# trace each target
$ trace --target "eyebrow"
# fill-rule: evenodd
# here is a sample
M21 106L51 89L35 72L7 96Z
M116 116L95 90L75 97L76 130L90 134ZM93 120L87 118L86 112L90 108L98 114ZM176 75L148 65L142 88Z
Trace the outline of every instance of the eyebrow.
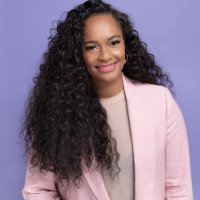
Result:
M116 37L122 38L121 37L120 35L114 35L110 37L106 40L111 40ZM88 41L84 42L84 44L93 43L98 43L98 41L90 40L92 41Z

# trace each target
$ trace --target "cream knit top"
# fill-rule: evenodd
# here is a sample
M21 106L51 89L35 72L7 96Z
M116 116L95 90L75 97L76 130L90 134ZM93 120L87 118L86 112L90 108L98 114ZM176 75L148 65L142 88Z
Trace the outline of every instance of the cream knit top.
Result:
M113 182L106 170L100 170L103 180L109 196L111 200L134 200L135 193L134 190L134 165L132 145L132 141L130 129L126 101L124 90L118 94L110 98L104 99L100 99L100 102L107 112L108 118L108 123L112 129L113 135L117 143L117 150L120 154L119 165L121 171L118 176L119 178L115 178Z

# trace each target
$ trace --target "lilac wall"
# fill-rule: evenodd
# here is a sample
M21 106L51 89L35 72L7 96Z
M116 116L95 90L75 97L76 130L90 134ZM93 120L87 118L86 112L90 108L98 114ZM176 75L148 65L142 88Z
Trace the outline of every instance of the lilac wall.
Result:
M22 199L21 193L24 183L26 163L22 160L22 152L18 137L19 125L19 117L22 112L24 103L28 89L32 83L32 78L38 67L42 53L46 48L49 31L52 21L60 18L61 13L69 10L74 6L84 1L80 0L69 1L65 0L37 0L33 1L17 0L0 0L0 96L0 132L1 136L0 143L0 199L5 200L13 199L18 200ZM136 29L139 33L142 40L148 44L149 51L154 54L158 62L170 75L175 85L176 99L183 113L188 131L191 159L194 199L200 199L200 155L200 136L199 132L200 128L200 107L199 103L200 95L200 35L200 0L178 0L174 1L170 0L166 1L154 0L106 0L106 2L113 3L116 7L132 16L134 20Z

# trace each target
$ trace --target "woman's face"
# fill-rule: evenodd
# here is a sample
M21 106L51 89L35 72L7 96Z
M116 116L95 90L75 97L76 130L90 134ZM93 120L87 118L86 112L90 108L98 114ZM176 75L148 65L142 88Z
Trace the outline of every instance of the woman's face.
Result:
M85 23L83 56L87 70L92 77L92 81L95 85L109 83L120 80L119 78L122 74L122 70L124 65L125 59L125 46L122 31L120 26L114 18L110 15L95 15L87 19Z

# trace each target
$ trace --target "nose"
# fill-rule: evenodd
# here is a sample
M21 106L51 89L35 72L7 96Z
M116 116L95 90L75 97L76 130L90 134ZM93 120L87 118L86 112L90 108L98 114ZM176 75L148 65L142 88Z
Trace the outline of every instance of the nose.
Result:
M107 62L108 61L112 58L112 55L110 51L107 47L103 47L103 49L102 47L100 51L99 58L98 56L99 61Z

